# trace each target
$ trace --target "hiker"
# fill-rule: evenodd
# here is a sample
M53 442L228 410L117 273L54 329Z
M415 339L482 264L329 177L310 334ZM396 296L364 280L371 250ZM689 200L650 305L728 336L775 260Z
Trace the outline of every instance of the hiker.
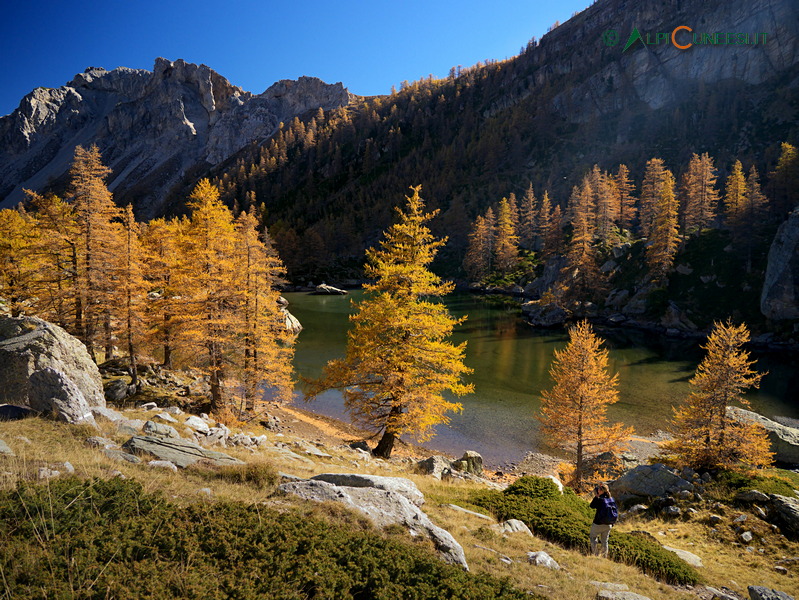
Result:
M595 516L589 534L592 555L597 555L608 556L608 540L610 531L618 518L618 512L615 500L611 497L607 484L601 483L594 488L594 497L590 504L590 508L596 509Z

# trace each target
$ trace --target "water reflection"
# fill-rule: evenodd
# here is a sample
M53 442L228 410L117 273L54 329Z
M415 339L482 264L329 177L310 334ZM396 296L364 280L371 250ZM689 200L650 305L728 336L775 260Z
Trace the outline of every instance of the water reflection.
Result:
M448 308L455 316L468 315L468 320L456 329L454 342L467 341L466 364L475 370L470 379L475 384L475 393L460 399L464 407L463 412L452 416L451 423L437 427L437 435L427 446L454 453L470 448L481 453L488 463L496 465L521 458L530 449L541 447L536 418L540 405L539 392L550 387L549 367L555 350L564 347L567 338L564 332L534 330L522 322L517 308L487 303L477 296L459 294L447 299ZM693 341L671 340L648 332L609 329L600 331L610 352L610 368L619 374L620 401L608 409L610 418L633 425L639 434L648 434L665 427L674 406L683 400L689 392L688 382L704 353ZM304 326L296 347L295 366L300 376L317 377L326 361L344 355L352 300L360 300L361 292L355 292L347 296L314 296L303 294L285 294L291 304L290 309ZM799 419L799 373L795 356L769 354L758 357L757 369L769 371L759 390L748 395L754 409L770 417ZM328 391L307 407L323 414L346 419L341 393Z

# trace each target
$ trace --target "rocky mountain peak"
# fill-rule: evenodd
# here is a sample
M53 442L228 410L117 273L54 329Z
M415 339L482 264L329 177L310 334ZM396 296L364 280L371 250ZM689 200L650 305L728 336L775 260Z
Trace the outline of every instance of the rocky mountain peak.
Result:
M159 214L169 191L182 182L188 172L197 172L220 163L251 142L267 140L281 123L320 107L328 110L348 104L353 99L341 83L330 85L314 77L280 81L258 96L245 91L206 65L157 58L152 71L121 67L111 70L91 66L60 88L37 88L25 97L14 112L0 119L0 197L4 208L23 200L23 188L39 190L64 180L76 145L97 143L105 161L114 171L108 183L119 203L133 202L142 217Z

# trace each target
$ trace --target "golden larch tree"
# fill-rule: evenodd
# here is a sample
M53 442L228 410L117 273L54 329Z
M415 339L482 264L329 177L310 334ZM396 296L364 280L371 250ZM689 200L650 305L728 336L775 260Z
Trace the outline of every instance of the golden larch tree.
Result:
M596 231L598 239L605 244L611 243L620 214L620 198L616 188L616 180L606 172L600 171L596 164L591 174L591 183L596 209Z
M594 242L595 232L594 217L592 208L593 204L590 193L590 188L586 180L582 187L583 191L573 194L571 210L573 231L566 253L567 263L561 274L561 280L566 296L581 301L597 299L603 292L605 288L605 281L598 265L598 254Z
M271 399L290 400L293 383L292 377L293 335L285 326L285 315L280 311L278 286L284 269L266 233L259 233L255 210L240 213L235 223L237 236L236 249L237 285L243 292L243 300L240 310L240 320L243 325L243 339L239 353L243 381L245 409L252 417L258 414L263 396L260 389L263 384L270 393Z
M0 296L5 302L5 307L13 317L35 312L35 304L39 298L41 270L40 265L41 257L38 252L41 231L35 218L20 209L1 209L0 214Z
M138 344L145 336L145 306L147 295L147 287L143 275L143 253L140 240L141 233L139 224L135 220L132 205L128 204L122 213L122 241L115 287L115 294L117 298L114 309L119 330L126 344L129 358L129 365L132 385L138 385L138 365L136 352Z
M674 193L674 178L669 170L666 170L660 190L660 197L653 214L653 221L649 236L649 243L646 249L646 259L649 269L650 276L655 283L664 283L668 273L672 267L679 243L677 202Z
M637 213L636 200L633 195L634 185L630 179L629 171L626 165L620 164L614 178L615 182L614 190L617 197L617 203L619 208L618 223L620 230L625 230L630 232Z
M724 211L726 224L732 231L735 236L742 229L746 191L746 182L741 162L736 160L729 175L726 180L724 202Z
M518 264L518 238L516 234L516 229L514 224L512 206L507 198L502 198L498 205L497 214L496 236L494 245L495 263L495 268L501 273L507 273L513 270Z
M40 232L37 251L40 270L37 280L37 314L43 318L57 324L74 334L78 331L74 318L79 300L77 283L79 266L79 230L73 205L53 195L43 196L26 189L28 201L34 210Z
M519 224L517 231L520 245L527 250L531 250L535 249L536 232L537 228L538 207L532 184L530 183L520 203L519 216Z
M471 279L478 282L483 280L489 275L492 262L493 248L493 233L485 217L478 215L468 238L468 247L464 262L464 268Z
M639 206L639 229L643 237L649 237L651 231L654 226L655 215L657 211L657 207L662 197L662 189L665 182L667 169L665 168L663 160L659 158L652 158L646 164L644 176L641 187L640 201Z
M419 186L413 188L404 210L397 209L398 221L387 230L379 248L367 251L367 275L377 281L364 286L365 297L352 317L345 359L331 361L325 368L322 379L313 384L309 399L331 387L343 389L345 405L356 422L383 434L373 453L387 459L391 454L396 438L404 434L414 434L418 440L430 439L436 424L448 422L448 412L461 410L461 405L444 398L445 391L457 396L472 392L472 385L463 383L462 377L472 371L464 363L465 343L454 345L448 341L454 326L464 320L451 317L443 303L426 299L443 296L453 289L453 283L445 283L428 268L439 249L447 240L434 238L426 224L437 212L425 214Z
M684 235L695 235L711 225L716 218L719 196L716 186L716 170L713 164L713 160L706 152L700 156L694 153L689 163L688 169L683 175L681 189L682 219L682 230Z
M624 427L622 423L608 424L606 415L608 406L618 401L618 374L611 375L608 370L608 351L601 348L602 340L595 335L590 325L584 320L569 329L569 342L563 350L555 351L550 374L554 382L552 389L542 392L541 413L538 418L542 425L542 431L550 444L571 454L575 460L574 483L576 489L580 489L585 475L587 460L605 452L619 452L632 434L632 427Z
M187 310L180 315L182 333L187 336L193 347L203 349L206 355L211 395L211 410L217 413L225 412L226 404L223 395L223 379L225 374L226 354L238 337L240 321L236 311L242 300L243 292L236 284L235 246L237 242L232 213L219 199L219 191L206 179L202 179L194 189L188 205L192 212L188 225L184 241L185 262L179 276L181 294L188 297Z
M697 468L725 468L760 467L770 465L773 459L766 430L759 423L738 421L728 411L728 407L737 404L746 408L750 404L743 394L747 389L758 386L763 375L752 368L756 361L749 359L749 353L742 348L749 339L749 331L744 324L736 326L729 322L715 324L704 348L707 352L690 383L693 390L684 404L675 410L671 429L675 439L664 446L665 452L681 464Z
M110 347L111 310L115 301L113 290L119 245L119 226L114 222L122 213L114 203L105 181L111 170L103 165L100 152L95 144L88 149L77 145L71 170L71 186L78 230L79 242L78 246L77 295L75 307L75 324L79 336L86 346L92 358L96 361L95 346L101 339L105 341L106 355Z
M799 203L799 153L794 145L784 142L781 145L781 153L774 171L770 175L774 201L773 207L778 217L782 219L786 213L794 209Z

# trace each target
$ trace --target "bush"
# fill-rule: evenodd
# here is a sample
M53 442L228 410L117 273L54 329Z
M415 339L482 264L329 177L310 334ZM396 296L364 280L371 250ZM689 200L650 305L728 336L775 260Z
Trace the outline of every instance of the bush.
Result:
M504 493L514 495L523 495L532 498L543 499L556 497L560 495L559 489L553 480L547 478L543 478L531 476L525 476L518 479L505 490Z
M794 496L793 490L794 486L790 481L782 477L730 471L721 471L716 476L711 487L716 496L720 499L731 501L735 494L740 491L755 489L768 494L777 494L790 497Z
M42 598L211 599L253 600L257 599L414 598L522 599L528 597L508 582L484 575L473 575L442 561L425 549L387 538L372 529L353 531L341 524L323 522L296 510L279 512L265 507L226 502L179 507L156 495L145 493L138 483L123 479L82 481L71 477L40 485L21 484L15 491L0 493L0 566L4 595L19 600Z
M589 547L588 533L594 515L588 504L568 488L562 494L549 495L547 483L555 484L551 480L532 477L525 477L517 481L518 487L510 486L504 492L490 491L479 492L472 499L473 503L490 511L500 520L515 518L523 521L539 536L568 548L588 553ZM664 549L658 542L646 534L634 533L614 533L610 538L610 559L635 565L647 574L674 584L696 584L699 578L696 571L673 553ZM523 490L530 490L530 494L525 494Z

